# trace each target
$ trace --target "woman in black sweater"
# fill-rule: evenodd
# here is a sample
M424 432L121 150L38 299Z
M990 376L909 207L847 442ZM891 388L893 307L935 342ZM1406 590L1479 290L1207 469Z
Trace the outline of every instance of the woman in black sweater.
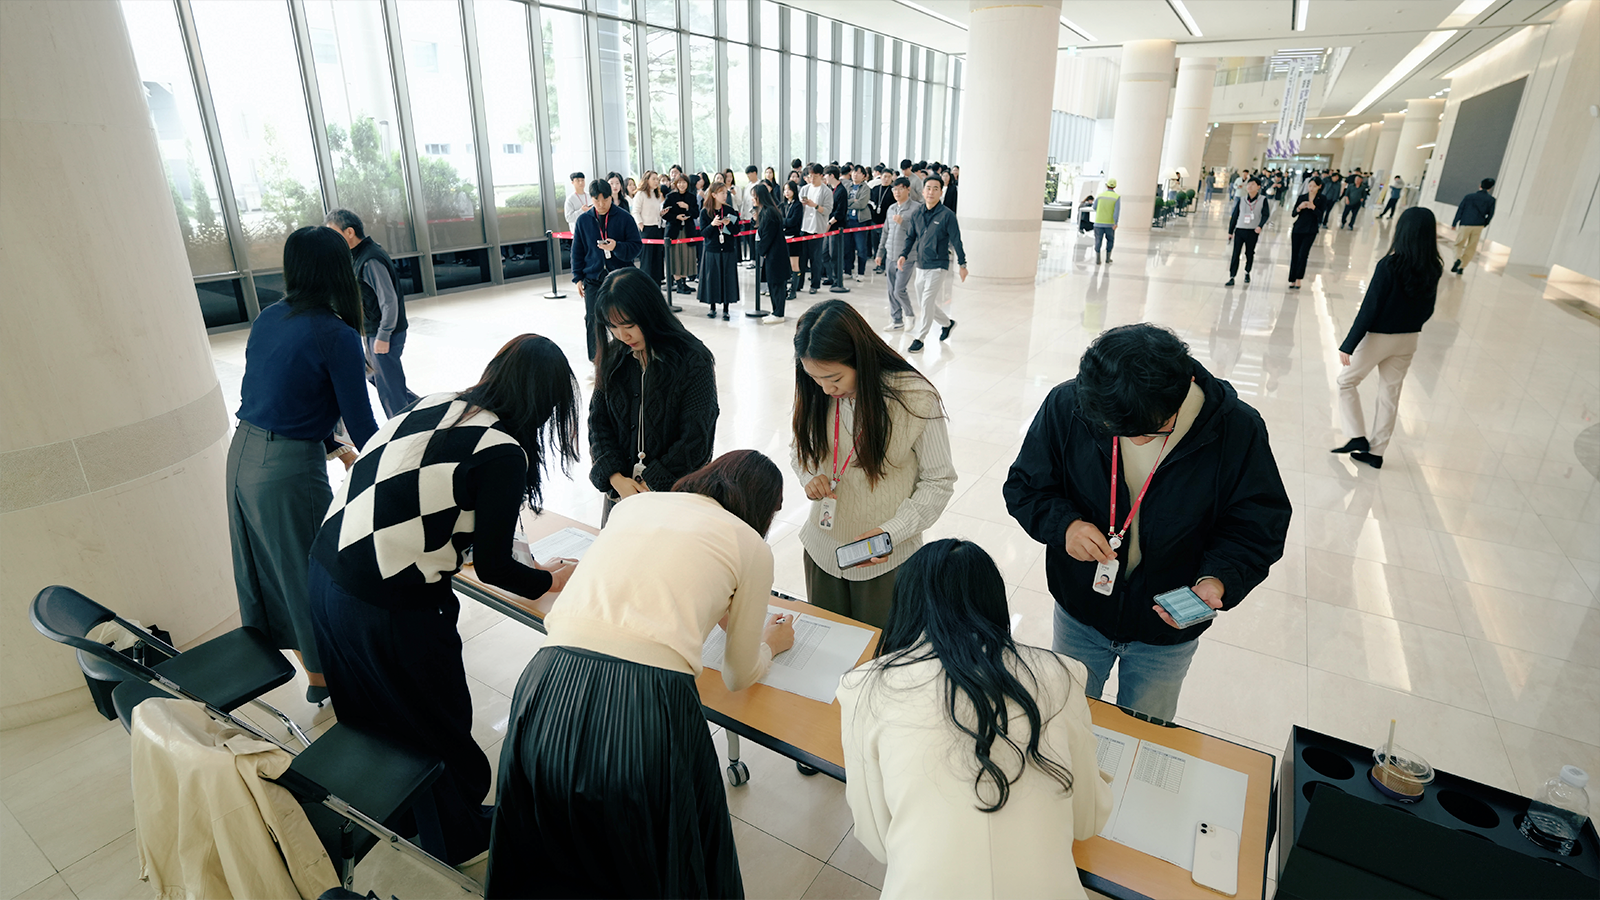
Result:
M695 224L700 214L700 205L696 192L691 188L688 177L680 173L673 182L673 190L664 197L662 214L668 240L676 240L698 236ZM675 280L675 291L686 294L693 293L686 283L687 279L697 276L697 255L695 244L684 243L670 245L669 254L671 273Z
M1322 180L1313 176L1307 183L1305 192L1300 194L1294 204L1294 222L1291 234L1291 259L1288 278L1290 289L1301 289L1310 251L1319 230L1321 220L1327 209L1331 208L1331 201L1321 195Z
M752 189L752 200L757 216L757 251L772 302L773 315L761 321L780 324L786 320L784 315L791 272L787 246L784 237L784 215L777 205L766 183L758 183Z
M590 481L605 497L602 526L615 503L641 492L669 490L678 479L710 462L719 411L713 355L660 301L647 276L631 267L607 275L596 302L597 344L602 348L596 362L595 385L589 412Z
M1406 210L1398 220L1390 250L1377 264L1359 311L1338 353L1344 369L1337 377L1341 419L1348 442L1331 452L1351 454L1352 458L1379 469L1394 426L1401 389L1418 342L1420 330L1435 310L1437 284L1443 270L1435 239L1436 221L1430 208L1416 207ZM1357 386L1376 367L1380 378L1378 400L1369 441Z
M716 308L720 303L724 322L730 319L730 306L739 303L737 232L738 213L728 201L728 186L719 180L713 180L706 192L706 200L698 221L701 234L704 238L698 299L711 307L706 317L715 318Z
M786 239L800 236L805 209L799 198L799 185L794 182L785 182L782 188L783 232ZM787 299L792 300L796 297L803 277L799 272L799 249L804 244L788 243L788 250L791 275Z

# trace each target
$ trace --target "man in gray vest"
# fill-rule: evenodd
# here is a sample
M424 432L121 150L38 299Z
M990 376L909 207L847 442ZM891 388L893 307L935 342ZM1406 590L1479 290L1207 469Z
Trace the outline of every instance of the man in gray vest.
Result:
M401 360L406 340L407 323L403 297L394 263L381 245L365 234L362 220L348 209L337 209L327 215L325 225L342 234L351 250L355 272L362 293L364 342L369 370L369 379L376 386L385 415L391 418L418 398L407 386Z

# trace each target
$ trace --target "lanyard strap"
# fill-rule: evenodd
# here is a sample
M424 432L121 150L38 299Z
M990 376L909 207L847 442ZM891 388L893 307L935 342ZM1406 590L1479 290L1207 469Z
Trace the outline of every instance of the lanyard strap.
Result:
M836 487L841 479L841 468L838 461L838 451L840 436L840 408L844 402L840 399L835 401L835 424L832 457L833 463L832 486ZM854 441L850 450L846 455L843 466L843 470L847 470L851 459L855 451Z
M1108 537L1120 542L1125 536L1131 525L1132 520L1137 514L1156 470L1164 458L1164 451L1171 436L1169 433L1164 439L1161 450L1137 497L1133 502L1127 518L1120 530L1108 532ZM1117 518L1117 506L1118 494L1117 483L1119 476L1119 451L1120 439L1114 436L1113 444L1110 492L1110 528L1115 529Z

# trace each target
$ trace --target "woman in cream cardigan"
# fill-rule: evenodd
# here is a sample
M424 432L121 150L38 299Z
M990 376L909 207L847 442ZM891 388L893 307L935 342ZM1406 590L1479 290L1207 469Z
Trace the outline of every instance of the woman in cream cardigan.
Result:
M1096 834L1112 812L1111 792L1096 763L1096 741L1084 692L1085 665L1043 649L1016 645L1010 636L1005 584L991 557L976 544L947 538L924 546L900 570L891 614L874 659L842 677L839 693L848 795L857 837L887 867L882 898L1083 898L1071 844Z
M951 498L956 477L939 393L914 367L885 343L852 305L839 299L813 306L799 320L795 339L796 385L792 465L812 503L801 533L808 600L824 608L881 628L888 621L896 568L921 546L922 533L938 519ZM839 569L835 552L839 546L887 532L893 551L851 569Z

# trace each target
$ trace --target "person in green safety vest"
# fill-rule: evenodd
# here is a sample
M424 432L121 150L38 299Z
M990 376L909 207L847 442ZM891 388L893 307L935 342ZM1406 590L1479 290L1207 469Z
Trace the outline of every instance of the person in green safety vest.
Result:
M1093 215L1096 265L1101 264L1101 245L1103 239L1105 246L1105 262L1109 265L1114 244L1114 234L1120 214L1120 195L1115 192L1117 182L1115 178L1107 179L1105 190L1099 194L1094 203Z

